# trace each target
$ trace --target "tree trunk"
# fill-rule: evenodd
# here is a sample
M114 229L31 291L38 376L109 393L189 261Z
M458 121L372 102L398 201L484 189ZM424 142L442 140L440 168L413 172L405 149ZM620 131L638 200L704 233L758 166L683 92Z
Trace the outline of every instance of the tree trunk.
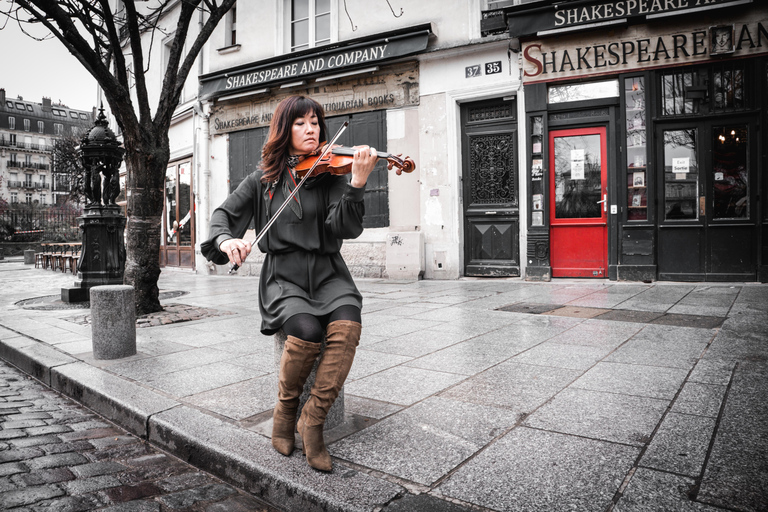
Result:
M161 272L159 262L161 226L164 198L164 185L165 173L169 157L169 147L167 134L157 144L145 130L133 140L140 143L138 147L126 144L128 151L125 158L128 173L127 210L127 258L124 278L124 282L133 286L135 290L136 314L141 315L161 311L162 307L159 301L159 290L157 283Z

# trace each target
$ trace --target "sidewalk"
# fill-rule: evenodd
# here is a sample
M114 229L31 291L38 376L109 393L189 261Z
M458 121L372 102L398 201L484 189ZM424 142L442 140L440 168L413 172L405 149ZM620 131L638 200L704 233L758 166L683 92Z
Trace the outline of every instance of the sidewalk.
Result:
M97 361L92 358L87 309L58 309L53 297L73 282L73 276L23 265L17 258L0 260L0 357L161 448L288 511L599 511L768 511L768 286L759 284L671 283L646 284L567 280L531 284L519 279L399 282L371 279L357 280L364 297L363 336L345 390L346 422L326 435L336 468L330 475L309 469L299 449L289 459L274 452L268 439L276 390L273 340L258 333L257 279L163 271L159 285L170 311L137 329L138 355L121 360Z

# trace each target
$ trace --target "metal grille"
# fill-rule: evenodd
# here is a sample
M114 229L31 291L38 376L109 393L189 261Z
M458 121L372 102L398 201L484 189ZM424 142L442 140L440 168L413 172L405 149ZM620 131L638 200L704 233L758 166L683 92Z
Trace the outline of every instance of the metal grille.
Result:
M748 104L745 87L746 75L745 67L743 62L726 61L715 66L713 72L713 112L724 112L742 110L746 108Z
M512 134L499 134L495 135L479 136L470 137L470 152L471 202L483 204L500 204L517 203L517 181L514 150L514 140Z
M484 121L496 119L513 119L514 115L510 104L504 104L504 105L485 107L470 108L468 118L469 122Z
M687 114L695 114L699 112L699 101L692 99L686 99L685 90L698 85L695 74L691 72L684 72L674 71L669 73L663 73L661 76L661 113L665 116L669 116Z

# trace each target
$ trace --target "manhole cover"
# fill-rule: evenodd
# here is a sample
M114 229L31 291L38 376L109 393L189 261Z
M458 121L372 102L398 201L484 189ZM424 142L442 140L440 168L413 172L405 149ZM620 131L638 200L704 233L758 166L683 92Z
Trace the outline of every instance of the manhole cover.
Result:
M545 304L523 303L519 303L500 307L496 309L500 311L520 313L539 314L545 313L563 307L559 304Z

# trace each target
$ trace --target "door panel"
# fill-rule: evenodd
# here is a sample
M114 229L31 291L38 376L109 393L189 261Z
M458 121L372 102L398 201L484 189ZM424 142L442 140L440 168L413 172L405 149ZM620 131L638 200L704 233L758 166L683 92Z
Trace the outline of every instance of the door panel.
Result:
M487 101L464 104L461 109L462 127L462 167L464 218L464 276L506 277L520 275L519 262L519 219L518 198L517 135L515 119L515 102L496 99Z
M550 212L551 264L553 277L605 277L607 266L607 160L606 129L602 127L550 131Z
M167 168L165 183L165 202L163 216L163 232L160 261L161 266L185 267L194 268L194 242L195 222L191 168L191 160L172 164Z
M734 118L725 120L696 122L685 125L669 125L658 128L657 139L664 142L658 163L664 170L664 184L658 258L659 280L707 281L755 280L757 268L756 225L753 212L756 150L749 142L755 133L755 123L746 118Z

